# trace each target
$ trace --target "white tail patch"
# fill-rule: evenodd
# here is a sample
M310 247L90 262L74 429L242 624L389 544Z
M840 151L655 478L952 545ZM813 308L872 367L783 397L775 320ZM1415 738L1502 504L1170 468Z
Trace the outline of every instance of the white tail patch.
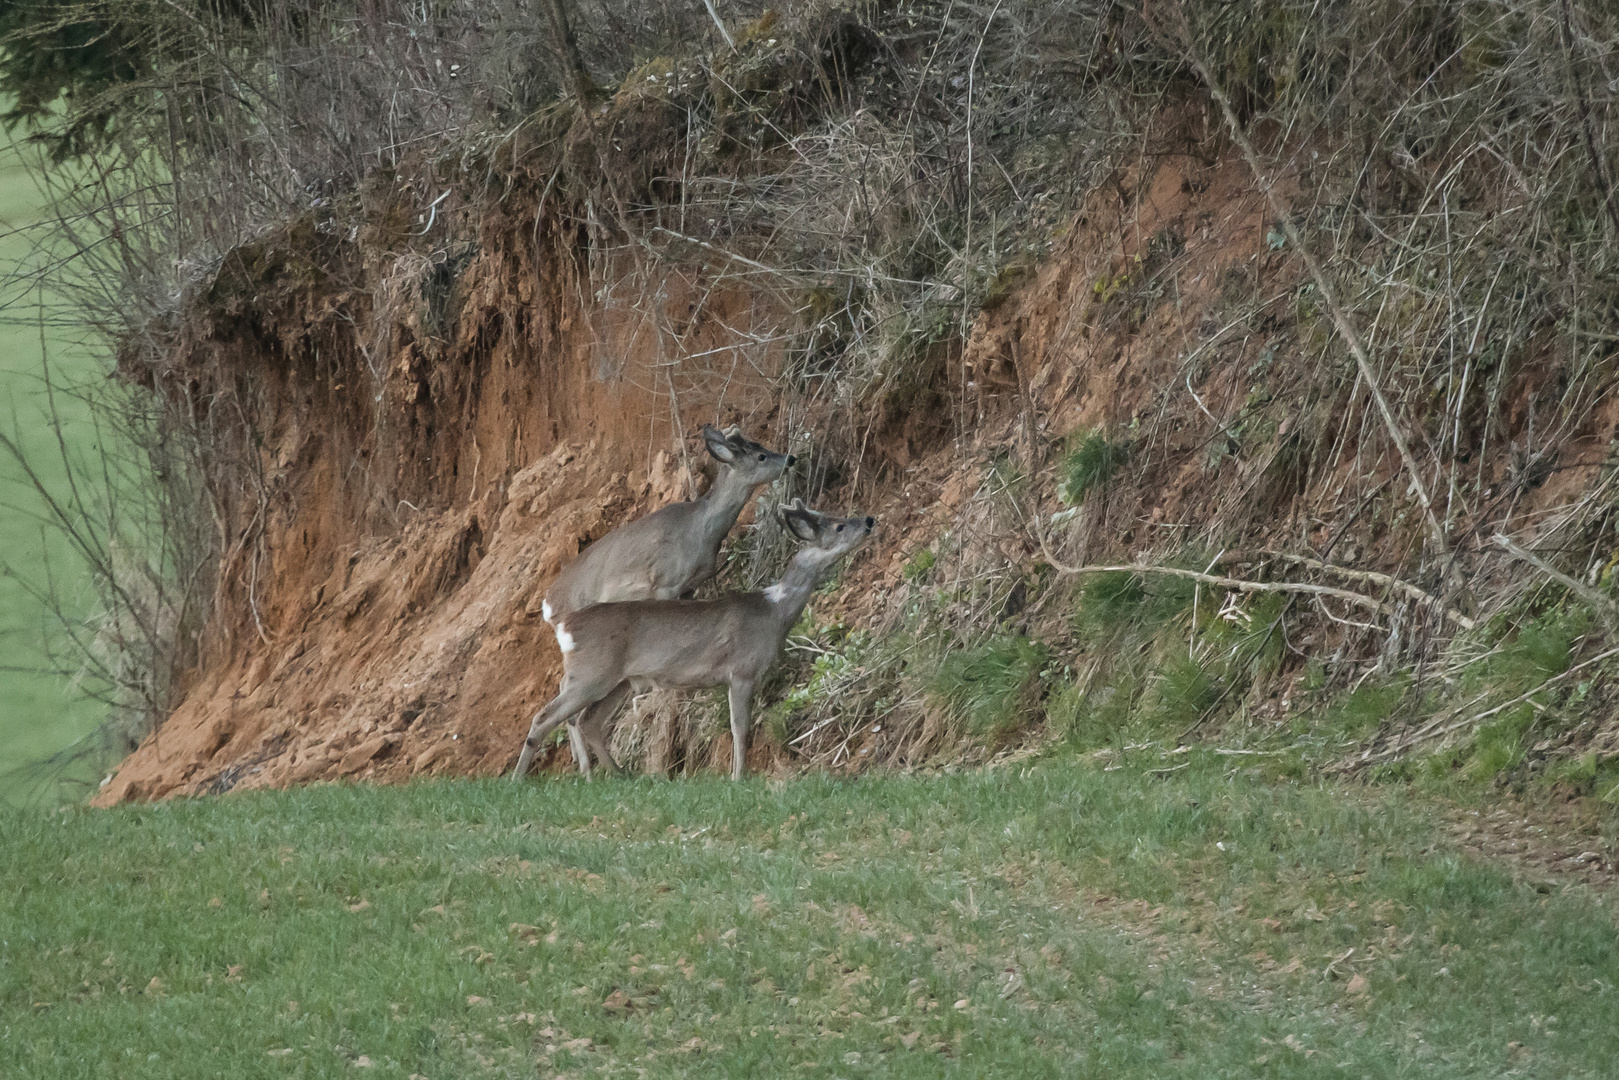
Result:
M781 603L786 597L788 591L782 586L778 584L774 584L764 589L764 595L767 601L773 604Z
M565 654L572 652L576 647L576 642L572 634L567 631L565 624L558 622L555 627L556 637L561 651Z
M545 622L551 623L553 618L553 609L548 600L542 601L542 616Z

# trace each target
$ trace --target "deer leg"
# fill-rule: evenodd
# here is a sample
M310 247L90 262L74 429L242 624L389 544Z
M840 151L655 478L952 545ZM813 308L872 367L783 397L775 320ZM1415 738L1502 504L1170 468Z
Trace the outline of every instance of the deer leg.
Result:
M729 700L733 746L732 779L739 780L744 776L749 718L749 710L753 686L752 682L732 682L729 687Z
M604 697L586 708L576 722L570 725L570 739L574 740L575 754L588 776L588 766L584 764L591 758L609 772L616 773L621 770L610 753L609 742L613 728L612 719L631 689L630 683L626 681L621 683Z
M584 739L577 723L569 722L568 727L568 736L571 750L576 764L580 772L587 780L590 776L591 768L590 756Z
M527 772L535 752L543 739L559 724L604 695L598 686L573 683L564 676L563 686L555 698L535 714L513 775L513 780L520 780Z

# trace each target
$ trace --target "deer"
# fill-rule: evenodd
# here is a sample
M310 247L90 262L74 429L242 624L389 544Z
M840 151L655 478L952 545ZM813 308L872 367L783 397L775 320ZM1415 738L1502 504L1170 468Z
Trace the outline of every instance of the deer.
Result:
M731 778L739 781L744 775L751 700L755 685L772 663L826 570L868 540L876 524L874 517L834 517L810 509L799 500L780 512L788 533L803 544L778 580L762 591L731 594L715 600L654 599L598 604L558 618L554 625L563 654L564 672L557 696L535 714L512 779L524 777L537 747L556 726L585 711L608 717L627 694L653 689L699 689L727 685L733 743Z
M797 461L794 455L776 453L744 437L736 426L723 431L704 424L701 434L709 454L721 464L719 475L706 493L696 500L672 504L604 535L561 571L542 600L542 616L555 630L566 616L596 604L640 600L675 600L717 574L719 548L756 489L777 479ZM570 746L582 774L590 776L592 755L606 770L619 771L607 745L613 716L621 699L593 708L569 727Z

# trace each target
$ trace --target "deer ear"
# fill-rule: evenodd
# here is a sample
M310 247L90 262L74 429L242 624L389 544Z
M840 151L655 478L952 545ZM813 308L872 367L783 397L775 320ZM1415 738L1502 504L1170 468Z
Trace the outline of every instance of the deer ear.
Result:
M712 426L705 424L702 430L703 437L707 448L710 454L722 463L731 464L737 459L738 452L735 446L730 442L725 434Z
M732 425L723 432L724 437L728 440L740 444L745 442L741 428L736 425Z
M799 539L806 542L816 539L819 515L803 506L802 499L795 499L793 505L782 510L782 519L787 528Z

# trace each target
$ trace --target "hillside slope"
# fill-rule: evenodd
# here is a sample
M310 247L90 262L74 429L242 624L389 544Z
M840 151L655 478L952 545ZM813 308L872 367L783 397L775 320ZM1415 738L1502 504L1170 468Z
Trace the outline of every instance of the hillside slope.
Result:
M364 9L300 0L301 19L190 24L156 3L144 22L93 4L73 17L111 20L156 77L105 99L118 125L47 130L107 172L68 201L116 243L80 245L78 294L117 354L111 413L148 461L108 484L96 529L109 697L141 746L103 786L101 803L330 779L503 772L559 671L537 601L558 569L607 529L703 486L700 423L736 424L801 461L743 517L714 590L762 586L788 556L773 506L787 498L878 516L882 534L815 600L761 697L755 768L941 767L1033 752L1056 737L1109 754L1212 738L1289 776L1343 771L1504 786L1544 781L1596 808L1618 798L1619 459L1615 455L1619 225L1611 128L1618 96L1619 22L1600 4L1222 5L1008 1L983 11L933 0L651 9L606 0L539 29L504 4ZM710 695L650 696L616 735L625 761L656 773L725 767L722 707ZM222 70L286 93L214 94Z
M419 772L501 773L513 762L530 715L554 693L561 660L537 607L550 578L592 537L691 491L692 429L699 421L737 422L757 438L782 443L782 419L766 378L742 376L715 395L684 387L676 411L656 391L660 355L635 348L632 328L575 309L564 265L535 266L496 240L463 272L456 293L468 297L437 365L423 372L408 333L388 356L384 408L372 417L343 381L364 385L321 310L342 301L294 288L277 308L254 308L252 337L223 319L195 346L210 363L269 369L262 395L267 518L253 588L179 709L109 784L100 801L280 785L339 776L396 780ZM1024 518L1059 509L1050 473L1065 437L1097 430L1150 431L1128 480L1061 530L1060 560L1121 563L1217 536L1229 551L1336 548L1361 568L1400 570L1422 542L1418 527L1321 509L1384 498L1400 468L1373 428L1332 426L1352 387L1324 401L1292 396L1283 350L1301 346L1286 314L1252 316L1239 338L1223 329L1232 295L1291 295L1302 276L1285 251L1274 251L1264 202L1241 160L1161 154L1137 201L1099 195L1075 220L1057 250L998 305L976 317L964 350L939 361L918 401L876 418L816 417L818 424L851 424L868 448L869 474L826 489L825 501L878 515L882 535L812 612L819 622L889 628L938 584L906 574L909 559L953 536L955 570L980 584L983 602L1002 606L1019 582L1040 583L1022 620L1061 640L1067 589L1046 586L1048 558ZM1566 454L1579 464L1520 494L1514 513L1529 522L1595 482L1619 411L1606 406L1568 440ZM1504 397L1501 435L1479 471L1505 485L1544 374L1526 371ZM420 505L356 506L339 478L359 457L406 478ZM728 346L726 300L712 301L685 346L695 353ZM1289 473L1278 462L1299 440L1340 440L1330 466ZM756 744L756 768L812 757L816 743L788 748L768 732ZM1209 456L1210 441L1229 437L1210 415L1241 418L1246 452ZM1032 479L1010 505L996 485L997 462L1009 462ZM1317 616L1315 651L1354 638ZM1199 347L1206 352L1196 384L1178 377ZM847 761L857 757L881 740L858 736ZM891 725L887 742L898 747L915 733ZM613 356L618 371L600 379L601 356Z

